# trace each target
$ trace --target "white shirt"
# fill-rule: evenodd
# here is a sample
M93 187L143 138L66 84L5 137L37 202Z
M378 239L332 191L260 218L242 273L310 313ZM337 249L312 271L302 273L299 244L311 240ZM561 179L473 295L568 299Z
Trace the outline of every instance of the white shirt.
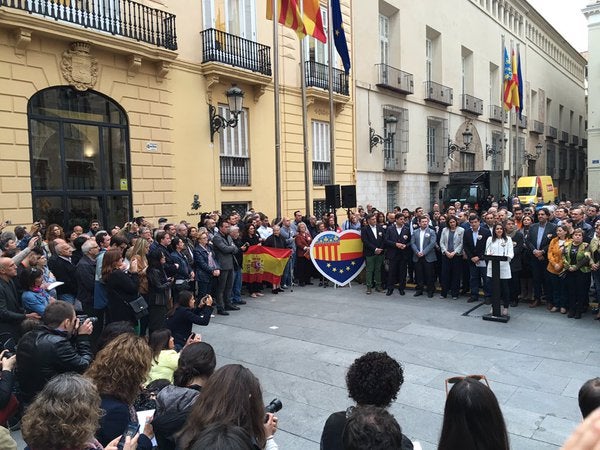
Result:
M497 239L494 242L490 236L486 242L486 246L485 255L505 256L508 257L508 261L500 261L500 279L511 279L510 261L514 256L514 250L512 240L511 238L507 236L507 240ZM492 277L492 262L488 260L487 269L487 276Z
M423 253L423 245L426 232L427 229L424 230L420 228L419 230L420 232L419 237L420 243L419 252Z
M375 237L376 240L378 237L377 231L377 227L376 225L374 226L370 226L371 229Z
M273 234L273 231L271 227L266 227L263 225L262 225L256 230L260 237L264 240L266 239Z

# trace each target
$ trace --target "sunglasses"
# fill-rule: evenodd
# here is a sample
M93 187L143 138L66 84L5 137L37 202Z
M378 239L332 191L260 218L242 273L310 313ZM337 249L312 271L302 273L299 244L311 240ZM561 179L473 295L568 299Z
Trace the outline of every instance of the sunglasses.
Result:
M467 378L472 379L478 381L484 381L488 388L490 387L487 379L485 375L481 375L473 374L475 375L458 376L450 377L445 380L445 389L447 397L449 393L449 385L453 385Z

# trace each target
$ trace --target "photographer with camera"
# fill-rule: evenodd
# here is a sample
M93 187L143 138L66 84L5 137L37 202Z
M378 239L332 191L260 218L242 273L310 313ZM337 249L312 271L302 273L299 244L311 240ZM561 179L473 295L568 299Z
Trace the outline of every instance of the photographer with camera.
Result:
M17 356L18 371L17 376L21 390L20 400L26 404L31 402L37 393L41 391L47 382L57 374L69 372L83 373L88 367L93 359L93 355L91 351L90 336L93 330L92 320L87 319L81 323L77 317L73 306L67 302L57 301L47 306L42 319L43 325L25 334L18 343Z
M203 326L207 326L210 321L213 308L213 299L209 294L201 298L197 306L193 292L187 291L180 292L176 303L167 315L167 328L169 328L174 339L175 348L178 352L184 347L188 338L192 332L192 327L194 324Z

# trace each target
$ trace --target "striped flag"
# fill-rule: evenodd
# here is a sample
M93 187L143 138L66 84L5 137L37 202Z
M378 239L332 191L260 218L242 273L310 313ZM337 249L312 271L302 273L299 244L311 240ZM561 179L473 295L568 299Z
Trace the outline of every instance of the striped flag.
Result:
M504 83L504 90L503 99L504 107L507 111L511 110L513 105L511 101L513 77L511 61L509 55L508 50L505 46L504 51L504 73L503 77Z
M286 27L295 31L300 38L304 38L306 35L306 29L300 14L300 11L297 0L276 0L278 5L278 11L279 15L278 22ZM273 20L273 15L272 0L267 0L267 12L266 16L268 20Z
M303 19L306 31L306 34L312 36L323 43L327 43L327 40L323 25L321 10L319 0L304 0L303 9Z

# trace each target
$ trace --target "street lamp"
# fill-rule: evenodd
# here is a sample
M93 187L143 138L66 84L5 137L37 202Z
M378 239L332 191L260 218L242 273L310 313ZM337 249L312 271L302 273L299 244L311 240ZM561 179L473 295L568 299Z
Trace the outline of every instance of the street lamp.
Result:
M234 86L226 91L226 95L228 103L228 107L232 117L229 119L217 114L217 110L213 105L209 105L209 117L211 137L211 142L214 142L214 134L220 130L227 127L236 127L238 123L238 115L242 112L244 92L237 86Z
M543 146L539 141L535 146L536 152L535 154L525 153L524 155L524 159L525 161L530 160L536 160L540 157L542 152Z
M370 150L371 154L374 147L380 144L391 143L393 140L397 130L397 124L398 120L396 116L389 115L384 117L385 138L375 133L375 131L369 124Z
M473 134L471 130L471 121L468 121L466 126L464 132L462 133L464 146L460 146L459 144L455 143L448 137L448 159L453 160L451 155L456 151L463 151L468 149L472 142Z
M502 148L497 148L494 146L486 143L486 161L490 156L494 156L501 155L504 149L505 149L506 143L509 139L505 136L504 135L503 140Z

